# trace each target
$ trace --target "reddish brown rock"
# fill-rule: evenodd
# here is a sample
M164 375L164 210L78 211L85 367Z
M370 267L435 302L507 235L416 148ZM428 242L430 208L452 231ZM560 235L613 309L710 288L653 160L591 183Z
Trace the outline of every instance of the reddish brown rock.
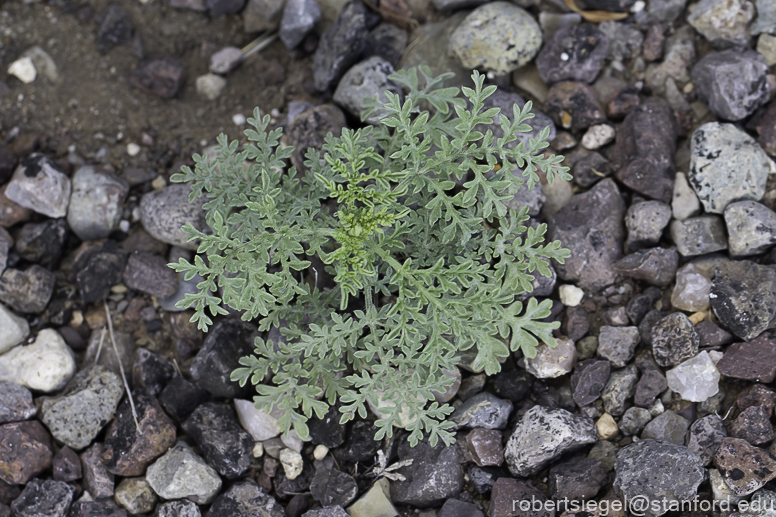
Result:
M610 118L617 119L623 118L640 105L641 101L637 90L628 88L614 95L607 103L606 108L607 114Z
M31 217L32 211L23 207L12 201L5 196L5 191L8 185L6 184L0 187L0 227L9 228L18 223L28 221Z
M504 450L502 444L502 435L500 431L487 429L478 428L473 430L468 434L466 439L469 450L475 463L479 466L500 466L504 460Z
M732 344L726 351L722 359L717 363L717 367L721 374L729 377L765 383L772 383L776 377L776 342L770 332L765 332L754 340L747 342Z
M724 478L726 483L737 496L745 496L757 490L776 477L776 457L770 452L752 445L743 439L727 437L722 440L714 459L714 464Z
M129 79L129 83L133 86L148 93L156 95L164 99L171 99L175 97L182 87L185 81L185 70L182 64L174 58L169 56L165 56L145 63L133 71Z
M740 411L743 411L750 407L757 406L762 406L765 410L769 418L772 414L776 400L776 393L765 386L761 384L755 384L744 389L737 397L736 403Z
M741 412L736 419L731 422L728 427L730 436L743 439L754 445L761 445L770 441L774 438L774 431L769 419L769 415L766 409L761 406L752 406Z
M647 61L657 61L663 56L663 46L665 39L662 27L658 24L654 24L649 27L642 48L642 54Z
M81 479L82 475L82 470L81 461L78 455L69 446L64 446L56 455L53 460L53 479L57 481L69 482Z
M52 463L53 454L50 436L39 421L25 421L21 422L11 423L0 426L0 479L10 484L26 484L29 480L50 467Z
M98 499L112 497L114 492L114 476L108 471L102 458L104 447L102 443L96 443L80 455L81 460L84 484L85 488L93 498Z
M579 82L563 81L551 86L543 106L545 113L551 117L559 127L574 130L582 129L606 121L606 116L595 92L589 85Z
M148 464L163 454L175 443L176 435L175 426L172 421L164 412L155 397L142 390L133 390L133 395L140 431L136 428L129 402L125 397L117 412L117 416L108 429L105 441L105 450L103 456L108 471L119 476L141 476Z

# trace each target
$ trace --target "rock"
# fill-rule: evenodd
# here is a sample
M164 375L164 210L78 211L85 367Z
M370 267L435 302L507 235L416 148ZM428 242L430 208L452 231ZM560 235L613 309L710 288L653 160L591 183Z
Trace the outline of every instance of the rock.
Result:
M200 510L196 504L187 500L179 500L177 501L167 502L157 506L155 517L201 517Z
M534 378L523 369L518 368L513 370L503 370L491 378L496 395L515 402L521 402L529 392L530 393ZM485 374L480 374L475 376L471 376L464 379L458 394L462 401L467 401L475 395L482 391L486 381Z
M285 4L284 0L248 0L243 13L244 30L248 33L254 33L266 31L272 32L278 29Z
M673 391L679 393L683 400L694 402L702 402L714 395L719 391L720 374L708 353L704 351L696 356L683 362L666 373L669 388Z
M612 171L609 164L609 161L597 152L591 152L574 163L572 167L572 174L574 178L574 182L582 187L590 187L605 177L610 175Z
M701 348L718 348L721 346L731 344L733 341L733 336L729 333L710 321L706 320L696 325L696 329L700 337L700 344Z
M125 267L127 258L125 252L117 246L114 241L108 240L96 246L88 249L78 257L73 267L82 301L86 303L92 303L104 301L110 295L110 288L121 281L123 271Z
M603 390L601 397L605 411L613 416L619 416L623 414L628 406L628 402L634 397L638 380L636 369L632 364L622 369L615 371L610 374L609 380Z
M688 177L706 212L721 214L727 205L734 201L747 200L757 201L764 196L767 177L774 169L774 165L754 139L733 125L710 122L696 129L692 136L692 148L690 172ZM732 171L747 171L747 174L737 174Z
M182 425L183 430L196 442L206 460L223 476L229 479L237 479L249 468L253 459L252 452L254 442L253 438L241 428L232 408L225 403L213 402L206 402L198 407Z
M626 313L631 323L638 325L650 310L652 310L656 301L662 297L659 289L655 287L648 288L640 295L633 297L626 307Z
M147 468L146 479L153 489L160 497L168 500L186 498L201 505L210 503L221 489L222 482L216 471L212 468L201 458L192 452L190 448L184 444L178 443Z
M210 517L285 517L286 513L281 505L272 497L266 494L252 479L237 482L215 499L207 516Z
M25 487L20 496L10 504L14 517L66 517L73 500L75 488L63 482L50 480L33 479Z
M690 435L687 446L689 450L699 455L702 459L704 466L708 466L714 457L722 441L727 435L724 422L718 415L712 414L699 419L694 422L690 428Z
M687 1L685 0L654 0L648 3L648 13L659 22L673 22L681 15L685 8Z
M729 488L738 496L745 496L754 492L776 477L776 457L767 451L753 446L743 439L726 437L721 442L714 457L714 464L721 474Z
M347 126L343 112L336 106L332 104L325 104L308 109L297 116L289 125L286 135L290 144L295 148L291 158L292 164L299 170L306 170L304 163L306 151L310 147L320 152L325 138L329 132L336 137L340 136L343 128Z
M401 59L407 46L409 37L407 32L392 24L383 22L370 31L362 57L380 56L395 68Z
M47 393L59 390L65 386L75 372L76 367L72 352L58 333L50 329L44 329L39 332L35 341L30 345L16 347L2 355L3 360L0 364L0 381L6 381L20 384L29 389Z
M171 99L175 97L184 85L186 76L184 67L178 60L170 56L166 56L143 63L130 74L129 84L147 93L155 95L163 99Z
M634 402L638 407L648 407L652 405L656 397L665 391L668 386L667 379L656 365L642 369L642 375L637 384L635 389Z
M670 221L672 212L668 204L661 201L646 201L631 205L628 209L625 218L625 222L628 234L625 244L627 250L632 251L643 248L648 248L657 245L661 238L664 230Z
M684 173L677 172L675 178L673 195L672 200L672 214L675 219L682 221L699 214L700 210L700 201L688 182L687 177Z
M16 315L0 303L0 355L22 343L29 336L30 332L29 325L27 320ZM0 422L2 422L2 416L0 416Z
M674 185L674 155L676 150L677 126L671 109L668 103L657 97L651 97L632 110L625 118L619 129L613 151L613 167L616 171L616 178L630 188L647 197L668 203L672 200Z
M135 350L135 344L133 338L128 334L121 332L114 332L114 336L118 353L118 358L113 348L107 328L105 331L104 341L103 345L107 348L97 358L97 352L100 348L100 341L102 338L102 329L92 331L86 351L85 356L84 363L88 364L95 363L103 366L109 369L116 375L121 375L121 370L122 366L127 375L131 375ZM131 381L131 377L128 377L128 381Z
M749 35L746 27L754 17L755 7L749 0L702 0L691 9L687 19L688 23L709 41L714 47L721 48L733 45L745 46L749 46Z
M352 463L366 461L373 461L375 455L380 447L380 443L374 439L377 429L369 420L358 420L351 425L349 436L341 451L343 459Z
M175 375L175 369L173 363L165 356L148 350L144 348L137 348L135 352L133 368L132 369L132 384L137 388L142 388L151 395L157 396Z
M656 93L661 95L666 93L666 85L670 78L678 85L682 86L691 81L690 68L696 59L695 46L695 31L690 27L683 27L665 41L665 56L662 63L649 65L646 72L646 84Z
M556 464L549 470L549 489L551 498L558 500L580 501L593 499L599 491L608 481L608 472L599 459L577 456Z
M101 499L112 497L114 492L114 477L112 473L108 472L102 459L103 449L103 443L96 443L80 455L82 467L84 488L94 499Z
M554 517L554 510L542 509L537 511L522 511L518 505L519 513L515 512L516 503L535 504L543 506L547 501L545 494L526 480L518 480L507 477L499 477L493 485L488 515L490 517L509 517L517 515L522 515L534 517ZM528 510L533 507L527 506Z
M173 184L159 191L151 191L143 196L140 203L140 216L143 227L150 235L160 241L187 249L196 250L198 245L198 240L188 242L189 236L181 229L185 224L190 223L199 231L206 231L205 213L202 208L205 198L201 197L193 203L189 203L189 196L190 186L183 184Z
M65 444L57 453L54 457L52 464L53 475L53 479L57 481L70 482L78 480L82 478L82 468L79 456Z
M91 501L79 501L73 503L68 517L127 517L127 513L124 509L115 507L112 503L107 503Z
M766 332L752 341L733 344L726 351L722 359L716 364L721 374L730 377L766 383L772 382L776 377L776 359L774 355L776 351L776 342L770 332Z
M693 312L704 311L708 309L710 305L710 301L709 297L711 289L711 282L704 276L699 271L691 262L678 270L676 276L676 284L672 293L671 300L672 305L678 309Z
M239 48L235 47L227 46L211 55L209 69L211 73L223 75L227 74L239 65L243 58L243 53Z
M128 287L159 298L166 298L174 295L177 290L178 284L175 272L167 266L167 261L162 257L149 253L130 254L123 275L124 283Z
M467 16L450 37L449 52L466 69L480 68L499 76L506 75L531 61L538 53L542 43L542 35L540 27L527 11L511 3L500 1L496 1L479 6Z
M395 470L407 479L395 481L390 486L391 499L394 503L410 505L421 508L426 508L440 505L445 500L452 497L457 497L462 491L464 484L464 478L463 471L459 463L459 455L456 446L446 446L440 442L434 447L430 446L425 439L412 448L409 444L406 437L399 442L398 451L399 461L413 460L411 464Z
M44 400L41 409L41 419L57 440L76 450L84 449L93 441L105 425L112 420L124 392L121 378L110 370L100 365L94 365L79 372L68 385L63 393L57 397Z
M357 501L348 509L349 517L370 517L374 516L387 517L398 517L399 514L394 507L389 497L390 485L387 479L383 478L374 483L370 489ZM325 515L318 517L329 517Z
M369 30L378 24L380 19L375 17L361 0L351 0L342 7L334 23L322 34L313 59L313 75L315 88L319 91L324 92L332 88L343 75L357 60L365 46Z
M52 445L50 436L39 422L32 421L9 423L0 426L0 480L10 484L26 484L34 477L40 474L51 466L53 455Z
M577 307L581 302L584 296L584 291L581 289L571 284L564 284L559 287L559 295L561 303L565 306L570 307Z
M176 375L167 385L159 395L159 402L167 414L172 417L175 422L181 422L187 418L198 406L208 398L208 394L203 390L179 375Z
M599 398L609 378L611 367L611 362L604 360L588 359L577 364L570 381L574 400L579 406L589 405Z
M674 279L678 264L679 257L675 248L668 249L657 247L644 250L640 250L624 257L613 264L612 269L627 277L643 280L653 285L660 286L668 286Z
M576 349L574 344L571 340L563 338L556 338L556 347L551 347L543 343L536 348L536 354L534 358L525 358L525 369L537 378L555 378L571 372L576 361Z
M620 428L625 435L628 436L638 435L652 419L652 416L648 410L640 407L631 407L623 414L620 425Z
M729 427L730 437L743 439L753 445L761 445L771 441L774 437L774 429L770 422L768 412L761 406L753 406L744 410L730 423Z
M640 336L637 327L628 326L622 327L602 326L600 332L599 338L598 355L610 361L612 366L619 368L624 367L630 360L633 356L636 347L640 341ZM608 378L608 367L606 376Z
M670 442L679 445L684 445L689 425L688 420L672 411L668 410L659 415L647 424L641 434L641 438L645 440L650 439L666 442Z
M687 316L682 313L672 313L658 322L653 328L652 337L653 354L657 364L664 367L676 365L696 355L699 349L699 337L693 325Z
M637 57L642 53L642 49L644 38L642 32L633 25L615 21L607 21L599 24L598 28L609 40L608 58L614 61L621 61Z
M761 33L776 34L776 17L774 14L774 9L776 6L771 0L756 0L755 4L757 8L758 17L749 28L752 35L763 34Z
M557 82L568 80L592 83L598 75L609 50L609 38L596 28L594 24L586 24L568 26L558 30L542 49L536 60L536 64L539 74L544 82L550 85Z
M614 439L618 435L619 429L611 414L605 413L596 421L596 427L599 439L606 440Z
M199 95L207 99L212 101L218 98L227 84L227 80L221 76L211 73L207 73L196 78L196 90Z
M62 251L68 232L64 219L48 220L41 223L26 223L16 235L16 241L14 249L19 256L27 261L39 263L44 267L51 268L57 265L62 256Z
M281 40L288 49L291 50L298 46L312 30L317 22L321 19L321 10L316 0L286 0L285 5L280 23L279 34Z
M704 481L705 473L700 457L683 446L654 440L646 440L624 447L618 455L615 467L616 475L613 488L618 497L626 497L632 501L638 498L648 501L685 501L695 497L699 485ZM649 516L658 516L665 513L665 508L660 506L654 508L650 506L644 513Z
M246 400L235 399L234 402L237 415L242 426L253 438L256 441L263 441L277 436L281 433L281 429L277 422L283 415L282 411L278 409L268 414L255 408L254 403Z
M501 126L500 115L506 116L510 123L514 122L513 106L517 106L522 111L527 101L518 94L506 91L498 90L483 101L483 109L499 108L500 114L493 117L491 124L477 124L476 129L485 133L489 128L492 132L494 139L503 138L504 132ZM541 132L546 128L550 128L546 141L554 141L556 134L554 123L549 117L534 106L530 112L535 116L524 123L531 128L526 132L519 132L515 134L516 139L504 145L509 149L513 149L523 142L525 149L530 149L530 139L538 140ZM517 210L524 205L529 205L529 215L538 215L546 199L541 184L537 183L531 191L524 184L513 200L504 202L506 205ZM522 172L514 170L514 174L522 176Z
M313 476L313 467L307 459L303 457L296 451L288 448L284 448L277 452L280 460L280 452L284 452L283 458L287 462L283 465L283 469L278 470L274 480L276 497L285 499L297 493L304 492L308 492ZM294 475L292 480L288 477L287 472ZM282 447L282 443L278 444ZM301 461L301 465L297 462Z
M66 216L71 192L71 186L70 181L66 175L56 169L52 161L45 156L38 154L33 154L21 161L6 189L5 194L8 199L23 207L52 218L60 218Z
M574 415L563 409L550 409L540 406L533 406L522 418L511 435L505 449L505 458L510 471L514 476L527 476L536 473L562 454L576 450L588 444L596 443L598 436L594 423L591 418Z
M385 92L389 91L394 94L401 96L403 92L399 86L388 79L388 76L395 72L392 65L381 57L373 56L351 67L340 80L333 97L334 101L354 116L371 124L378 124L381 117L388 114L378 107L388 103L388 98ZM364 118L366 111L364 104L366 100L377 97L377 109L369 117Z
M774 404L776 404L776 393L761 384L754 384L741 391L736 399L736 404L741 412L750 407L762 406L769 417L773 413Z
M765 59L762 55L752 50L741 48L736 48L707 55L692 68L692 77L699 98L704 101L715 115L723 120L737 121L749 116L759 107L767 103L770 97L770 87L766 77L769 72Z
M230 379L231 372L239 367L239 358L252 354L257 330L255 326L237 319L226 319L217 323L210 329L200 350L191 365L191 374L192 378L198 386L216 397L233 398L249 392Z
M211 17L215 18L220 16L239 13L243 9L246 0L205 0L205 5Z
M485 517L476 504L468 503L453 498L447 500L439 511L436 517Z
M106 432L104 458L108 471L121 476L137 476L142 475L149 463L163 454L175 443L176 431L173 422L163 411L156 399L140 388L132 391L137 421L137 426L132 413L132 408L126 398L119 406L115 420L111 423Z
M22 57L11 63L7 70L7 73L16 77L25 84L29 84L35 81L37 77L37 71L30 57Z
M504 450L502 444L502 434L498 431L478 428L470 431L466 438L466 442L470 453L474 462L479 466L500 466L504 460Z
M473 396L457 408L449 418L459 429L464 428L504 429L505 428L513 408L511 401L507 400L503 400L487 392L483 392Z
M119 5L115 4L110 4L102 15L97 34L97 44L98 48L102 54L106 54L116 46L128 44L132 41L133 33L132 23L125 9Z
M684 257L700 255L726 249L727 241L724 224L722 218L712 215L704 215L699 217L689 218L683 221L677 220L672 221L670 227L670 235L675 244L679 253Z
M5 229L0 226L0 275L4 271L8 264L8 260L9 254L14 246L14 240L11 236Z
M711 290L710 299L711 306L722 325L744 340L751 340L770 327L776 313L776 271L766 266L761 266L749 261L721 262L717 267Z
M354 478L348 474L335 469L321 468L317 470L310 486L310 490L315 500L325 507L330 506L339 506L344 507L349 505L356 497L358 493L358 486Z
M37 412L37 408L33 403L32 394L25 387L13 382L0 381L0 424L21 421L32 418Z
M731 257L741 257L763 253L776 243L776 214L766 206L754 201L739 201L728 204L724 212L724 217L728 232L729 249Z
M622 222L625 211L625 206L615 183L610 179L604 179L587 192L575 195L568 204L557 213L549 218L549 239L553 240L560 239L571 251L571 257L562 264L554 264L559 277L567 281L575 282L582 288L596 292L613 283L616 279L616 273L611 269L611 265L622 256L622 242L624 238L624 230Z
M654 325L660 320L671 313L654 309L646 313L639 324L639 330L642 340L645 344L652 345L652 333Z
M315 415L309 419L307 423L312 443L322 445L331 448L338 447L344 443L345 439L346 426L340 423L340 418L341 414L336 407L330 407L324 418L320 419ZM240 417L240 410L237 405L238 401L235 400L236 408ZM246 428L251 434L253 433Z
M606 122L606 117L603 109L594 90L585 83L569 81L563 81L553 85L548 92L547 97L543 105L544 111L552 118L556 125L574 131L581 130L600 123Z

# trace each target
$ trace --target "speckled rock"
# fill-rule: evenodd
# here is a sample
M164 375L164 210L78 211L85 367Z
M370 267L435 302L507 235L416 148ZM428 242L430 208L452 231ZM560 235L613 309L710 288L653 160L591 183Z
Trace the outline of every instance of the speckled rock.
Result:
M627 436L638 435L652 419L651 413L646 409L639 407L630 407L623 415L620 424L620 430Z
M394 73L394 67L382 57L374 56L356 64L348 70L339 82L333 96L334 101L354 116L362 120L366 112L364 104L367 99L377 97L378 102L378 108L374 113L364 120L371 124L377 124L382 116L386 114L379 106L388 103L387 91L402 97L403 93L400 86L389 80L388 76Z
M692 323L684 313L673 313L658 322L653 328L652 337L653 354L658 366L672 366L697 355L699 347L699 337Z
M685 257L701 255L726 249L728 245L724 222L721 217L714 215L703 215L683 220L673 220L670 225L670 235L677 248L678 253Z
M217 472L200 457L193 453L188 446L179 443L148 467L146 479L156 493L161 497L169 500L186 498L198 504L207 504L213 500L221 488L222 482Z
M746 27L754 19L755 9L753 3L748 0L702 0L691 9L687 19L690 25L706 38L710 43L718 48L728 47L732 45L749 46L749 35Z
M467 400L452 413L449 419L455 423L458 428L474 428L497 429L504 429L507 424L509 416L512 412L513 406L511 401L501 399L487 392L483 392L473 396Z
M19 497L10 504L14 517L66 517L71 506L75 492L75 488L63 482L47 480L34 479L27 484Z
M704 466L708 466L713 459L722 441L727 435L725 424L719 415L711 414L699 419L694 422L690 428L690 435L687 446L692 451L699 455L702 459Z
M186 500L178 500L159 504L157 507L155 517L201 517L201 513L198 506L194 502Z
M664 231L671 219L672 212L671 208L667 203L660 201L646 201L631 205L628 209L625 218L625 222L628 233L625 245L628 251L655 246L660 240Z
M776 340L771 332L764 332L755 339L742 343L736 343L728 347L723 357L717 362L717 367L722 375L733 378L759 382L769 383L776 379Z
M769 415L766 409L761 406L752 406L742 411L729 425L729 432L731 437L743 439L753 445L762 445L771 441L774 437L774 429L769 419Z
M549 489L551 497L556 500L563 500L567 498L572 501L580 501L593 499L608 480L608 472L599 459L581 456L577 456L556 464L549 470Z
M165 243L191 250L196 250L199 241L188 242L189 236L181 229L185 224L190 223L198 230L205 231L207 227L205 220L205 213L201 206L207 200L202 196L190 204L189 200L190 186L183 184L174 184L158 191L152 191L142 196L140 204L140 216L143 227L147 233L156 239Z
M776 214L766 206L754 201L739 201L728 204L724 212L724 217L728 232L729 251L732 257L739 257L759 254L765 252L776 243Z
M727 485L738 496L745 496L754 492L776 477L776 458L769 451L753 446L743 439L726 437L721 442L714 457L714 465L722 475Z
M49 393L63 388L75 373L76 366L72 351L67 345L59 333L51 329L44 329L39 332L37 338L31 345L16 347L3 355L0 364L0 381L6 381L18 383L32 390Z
M55 168L53 162L48 158L39 154L33 154L23 160L16 170L4 193L7 198L21 206L52 218L60 218L66 216L71 192L71 184L69 178Z
M50 435L37 420L9 423L0 426L0 481L13 485L29 483L30 479L42 473L51 467L53 456L53 449Z
M616 368L621 368L625 366L633 356L636 347L640 341L640 335L637 327L629 326L620 327L606 326L602 326L599 335L599 345L597 351L598 355L612 362L610 364Z
M80 239L85 241L106 238L118 227L122 214L123 204L129 191L129 184L123 179L107 171L91 166L83 166L76 171L72 179L72 191L67 216L67 222L72 230Z
M601 397L605 411L613 416L619 416L623 414L629 405L635 394L638 381L637 368L633 365L629 365L622 369L614 371L610 374L609 380L603 390Z
M436 506L440 505L445 500L459 495L464 485L463 469L460 467L458 449L454 446L445 446L441 441L433 448L425 439L412 448L406 438L399 443L398 456L400 461L412 459L412 464L401 468L395 471L405 476L406 481L395 481L391 483L390 491L392 503L401 504L406 504L421 508Z
M500 76L511 72L532 60L537 54L542 44L542 35L540 27L529 13L520 7L504 1L496 1L480 6L467 16L451 36L449 51L460 63L463 67L470 69L479 68Z
M18 316L6 308L4 305L0 304L0 354L4 353L23 342L29 336L30 330L27 320Z
M36 264L23 269L6 268L0 277L0 300L14 310L20 313L36 313L43 312L52 297L55 285L55 276L48 270Z
M208 513L208 517L286 517L286 513L281 505L272 497L264 492L251 478L236 483L216 498Z
M776 312L776 270L766 266L762 266L746 260L739 261L723 262L717 265L716 274L712 284L710 299L711 306L722 325L741 339L750 340L756 337L772 325Z
M559 29L542 49L536 60L536 64L539 74L543 81L549 85L559 81L572 80L592 83L598 75L609 50L609 38L600 31L593 24L585 23L580 25L573 25Z
M25 387L13 382L0 381L0 424L21 421L29 419L37 414L37 409L33 402L32 394Z

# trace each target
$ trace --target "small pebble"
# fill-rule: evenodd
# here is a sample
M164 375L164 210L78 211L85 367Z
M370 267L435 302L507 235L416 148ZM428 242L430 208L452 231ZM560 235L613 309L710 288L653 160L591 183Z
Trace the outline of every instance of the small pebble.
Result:
M35 81L37 75L37 71L30 57L25 57L17 60L12 63L7 70L7 73L16 77L25 84L29 84Z
M575 307L580 304L584 296L584 291L578 287L570 284L564 284L559 287L559 295L562 304L568 307Z
M316 446L314 450L313 455L316 460L321 460L328 454L329 450L325 445L320 444Z
M135 143L129 143L127 146L127 151L128 155L133 157L138 155L140 153L141 149L139 145Z

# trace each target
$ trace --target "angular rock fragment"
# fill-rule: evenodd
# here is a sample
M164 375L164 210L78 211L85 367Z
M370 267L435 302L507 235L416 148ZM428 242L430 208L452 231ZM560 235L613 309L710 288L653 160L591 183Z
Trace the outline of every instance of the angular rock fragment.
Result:
M710 304L721 324L741 339L751 340L758 336L765 330L771 327L776 313L776 270L766 266L762 266L749 261L742 261L721 262L717 267L710 294Z
M10 484L25 484L32 478L40 474L51 466L53 455L51 437L37 420L4 424L0 428L0 480Z
M727 437L722 440L714 457L714 465L722 475L726 483L737 496L745 496L754 492L776 477L776 458L770 452L752 445L743 439Z

